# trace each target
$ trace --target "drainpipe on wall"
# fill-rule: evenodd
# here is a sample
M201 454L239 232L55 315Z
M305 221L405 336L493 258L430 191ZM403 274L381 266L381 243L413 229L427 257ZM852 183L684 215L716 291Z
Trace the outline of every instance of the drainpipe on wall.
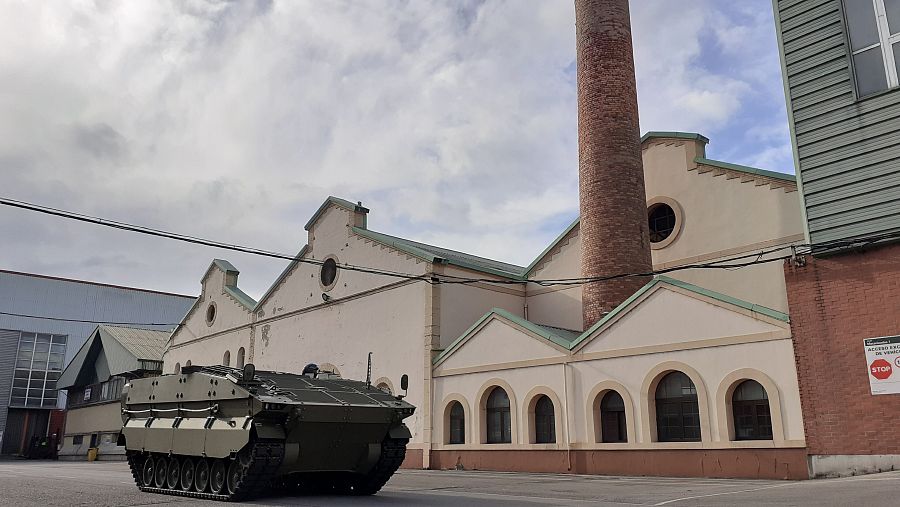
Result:
M527 320L528 320L528 312L527 295L526 297L526 301L524 305L524 319Z

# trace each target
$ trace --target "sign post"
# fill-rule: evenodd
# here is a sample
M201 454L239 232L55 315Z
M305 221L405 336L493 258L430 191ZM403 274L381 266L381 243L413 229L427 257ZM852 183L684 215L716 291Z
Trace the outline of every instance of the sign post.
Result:
M900 394L900 336L865 339L864 344L871 395L894 394Z

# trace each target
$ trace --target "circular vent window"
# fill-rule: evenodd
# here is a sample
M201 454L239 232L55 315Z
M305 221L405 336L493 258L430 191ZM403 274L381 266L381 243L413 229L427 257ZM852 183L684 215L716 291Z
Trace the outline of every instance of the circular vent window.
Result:
M658 243L668 238L674 230L676 222L676 216L674 210L668 205L664 203L659 203L650 207L648 214L650 237L651 243Z
M338 271L337 263L334 258L328 258L322 264L320 272L320 281L324 290L329 290L334 284L336 280Z
M214 302L211 302L208 307L206 313L206 323L211 326L214 322L216 317L216 306Z
M682 227L682 214L679 204L673 200L666 198L654 198L648 205L647 211L648 215L649 237L652 249L658 249L666 247L674 241L678 235Z

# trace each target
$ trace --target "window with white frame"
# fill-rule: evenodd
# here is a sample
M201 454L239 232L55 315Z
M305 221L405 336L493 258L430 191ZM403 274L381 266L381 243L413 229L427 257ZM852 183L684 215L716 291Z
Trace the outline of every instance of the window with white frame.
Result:
M844 0L844 8L850 42L855 80L858 95L862 97L900 85L898 81L898 70L900 70L900 0Z

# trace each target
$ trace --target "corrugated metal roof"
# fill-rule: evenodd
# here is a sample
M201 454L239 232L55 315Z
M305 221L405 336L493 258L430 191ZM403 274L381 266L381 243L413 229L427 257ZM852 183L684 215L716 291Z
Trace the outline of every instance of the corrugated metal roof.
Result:
M103 382L112 376L140 368L142 360L161 361L166 341L171 333L167 331L158 331L117 326L102 325L97 327L90 337L79 350L71 362L62 373L58 381L58 388L63 389L77 385L86 378L96 378ZM90 368L96 369L95 374L86 374Z
M166 342L171 333L168 331L158 331L125 327L111 326L104 325L100 327L101 332L104 332L116 340L132 355L139 360L148 360L161 361L165 347Z

